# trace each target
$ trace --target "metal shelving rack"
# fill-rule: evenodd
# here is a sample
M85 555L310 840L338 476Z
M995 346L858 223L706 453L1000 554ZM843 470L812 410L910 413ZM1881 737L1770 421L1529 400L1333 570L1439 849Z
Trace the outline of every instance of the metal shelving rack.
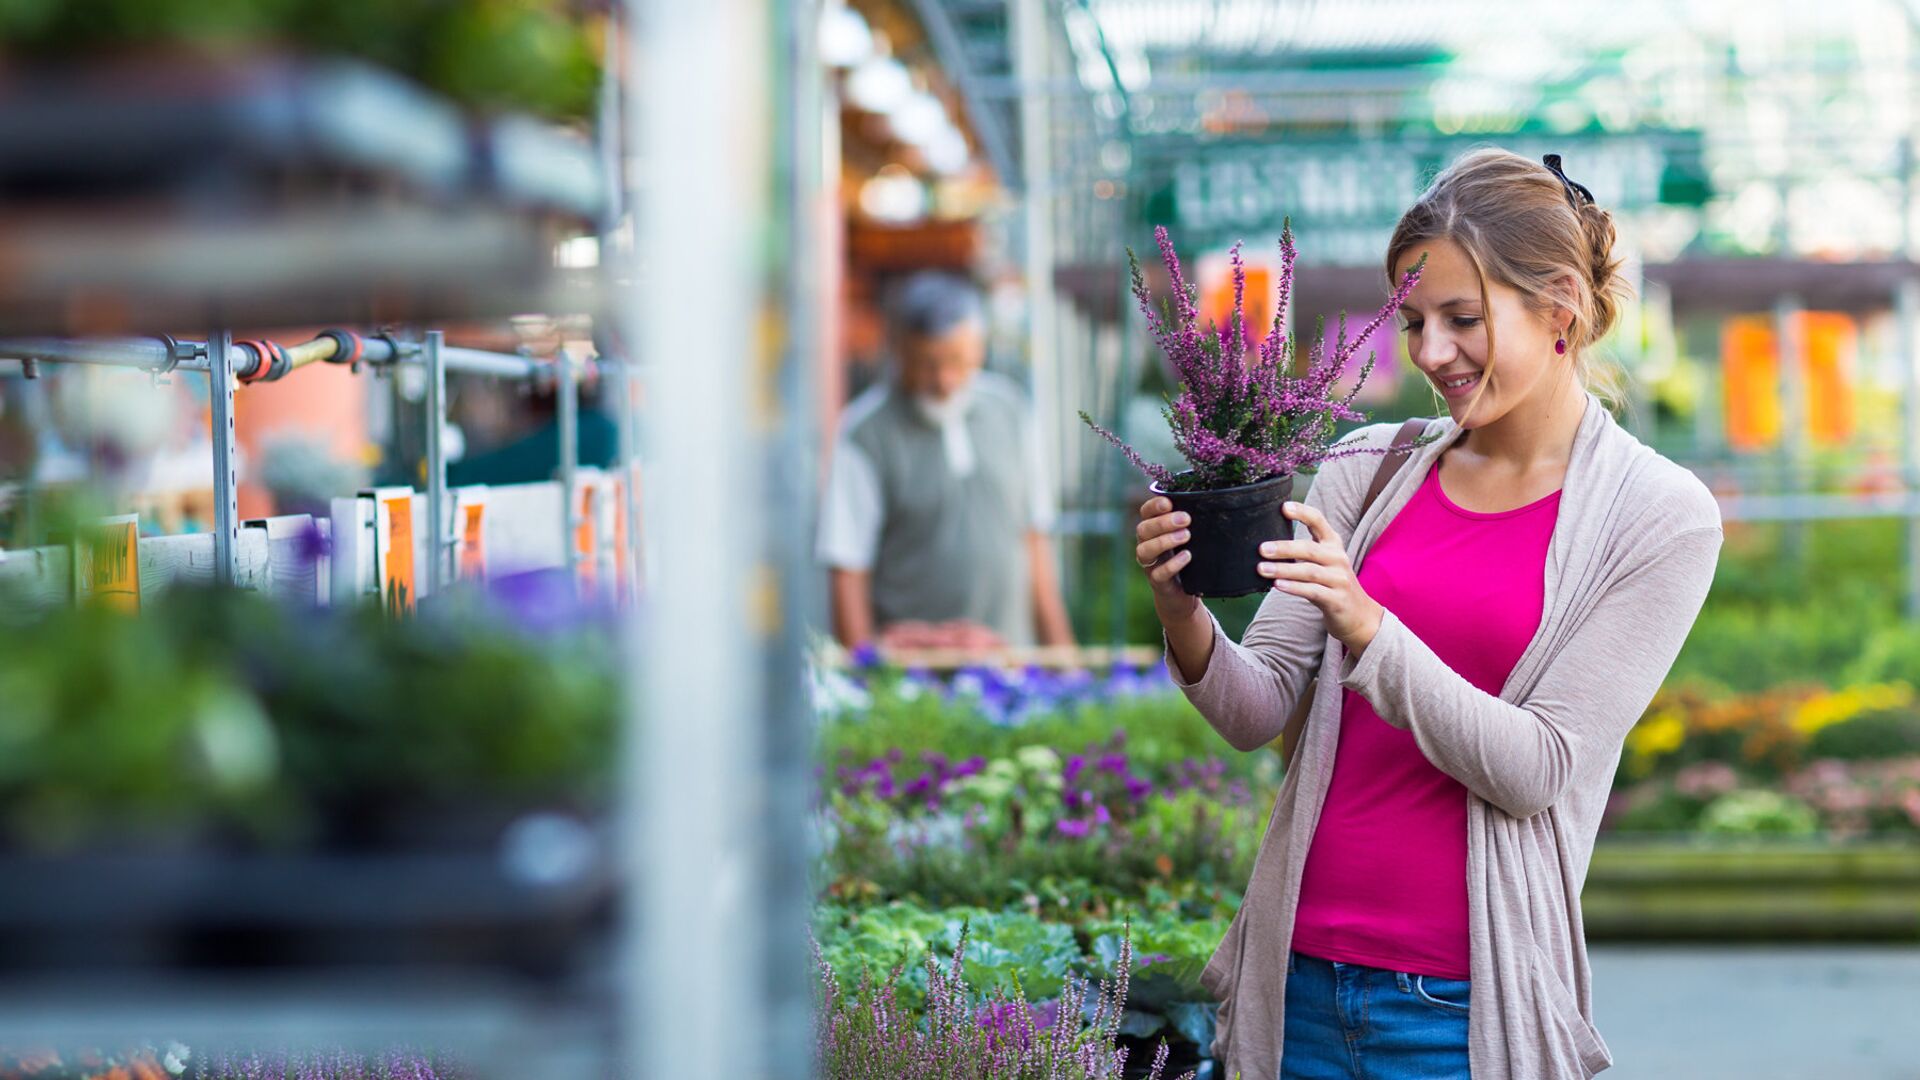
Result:
M16 884L0 898L0 937L11 942L0 981L0 1044L116 1044L130 1039L185 1040L190 1045L440 1044L485 1065L481 1076L593 1075L611 1070L618 979L611 963L617 878L604 836L592 863L557 881L517 873L507 851L369 857L141 856L64 859L0 858L0 873ZM205 373L213 385L213 455L209 463L218 492L213 533L148 540L147 544L211 552L214 582L273 590L271 527L244 543L232 495L234 381L272 363L273 348L239 344L219 330L201 342L0 340L0 355L17 357L28 370L48 364L82 363ZM419 342L338 332L304 357L317 362L351 341L358 362L380 368L413 363L427 370L426 417L434 432L444 420L447 370L515 380L555 378L564 416L571 419L580 367L447 346L436 329ZM429 450L427 596L448 582L450 497L443 454ZM560 495L549 529L562 566L573 570L574 447L568 423L559 485ZM42 596L60 596L68 573L59 548L7 556L45 580ZM331 568L337 597L356 592L348 570ZM296 587L310 603L327 595L311 576ZM313 963L330 949L352 958L352 963ZM368 963L377 957L413 957L412 963ZM495 936L477 947L469 938L477 931Z
M823 177L795 167L785 139L817 143L818 116L776 114L775 105L812 65L818 2L624 0L611 25L598 164L619 181L598 227L602 263L593 283L563 295L607 318L607 341L630 361L604 364L625 404L645 385L646 424L621 416L626 453L647 462L648 592L628 623L624 648L639 681L623 728L617 804L604 843L609 929L590 934L557 981L493 968L210 972L65 968L0 979L0 1041L183 1038L233 1045L437 1043L464 1053L479 1077L805 1076L811 1059L811 971L805 947L809 720L800 669L806 628L818 610L807 545L813 483L812 344L805 336L756 333L803 314L811 261L822 248L795 208L821 196ZM534 222L462 204L441 214L451 224L492 223L411 262L401 312L378 311L337 276L290 293L282 265L252 310L120 292L129 326L286 325L334 320L369 326L555 307L552 289L515 289L511 273L456 296L443 287L467 257L497 268L501 254L474 238L513 243L548 237ZM429 365L430 411L444 408L441 373L465 366L527 373L525 358L470 355L433 338L394 345L397 362ZM318 926L404 924L415 906L327 905L319 893L300 907ZM0 313L2 334L78 335L63 311L22 303ZM220 529L240 579L256 546L223 493ZM194 270L220 270L220 228L187 237ZM215 331L205 368L230 406L220 368L250 370ZM173 881L166 895L190 906L207 881ZM402 891L433 911L432 878L417 877ZM412 874L426 864L348 867L349 874ZM497 881L497 866L468 862L455 870ZM370 217L346 239L360 244L381 224ZM214 272L195 287L249 285ZM565 891L535 893L551 906L578 902ZM65 271L101 270L98 261L61 263ZM440 211L399 214L416 227ZM20 145L0 140L0 166ZM772 63L742 60L743 44ZM213 466L229 466L230 437ZM200 370L191 356L172 369Z
M15 944L0 972L0 1045L117 1045L141 1039L214 1047L439 1046L460 1054L480 1077L648 1076L621 1066L620 1014L642 975L620 961L622 897L643 875L619 857L632 824L607 820L576 839L595 854L565 875L546 876L507 848L350 857L102 855L61 859L0 856L0 872L17 885L0 898L0 936ZM299 521L241 522L236 501L234 406L247 381L282 378L311 363L346 363L377 374L412 365L424 371L427 460L425 594L450 581L452 499L439 434L446 420L448 371L506 380L554 382L561 427L559 480L517 494L555 511L540 546L569 572L576 562L578 386L585 377L605 378L618 389L622 474L638 456L635 367L624 360L557 361L449 346L438 328L413 336L333 331L297 345L237 341L222 327L197 340L74 337L66 311L35 294L0 302L0 333L35 336L0 337L0 374L33 378L58 365L97 365L208 378L214 506L212 534L147 539L164 572L143 583L156 588L172 577L298 594L311 601L350 596L359 585L345 572L282 582L274 563ZM268 288L252 290L221 268L184 286L139 291L162 264L177 269L201 259L224 233L217 222L179 258L162 249L140 251L134 272L107 281L132 321L175 326L216 312L232 322L287 323L388 314L415 325L564 305L591 312L606 306L599 282L571 283L515 259L551 257L554 221L583 216L604 241L612 223L596 202L614 156L519 128L520 151L584 173L554 190L537 190L542 168L518 171L535 182L498 207L475 193L449 195L446 161L433 161L434 182L420 202L369 211L361 239L394 215L453 228L464 241L395 262L404 271L398 306L342 279L336 250L314 252L326 272L308 282L278 267ZM316 143L255 128L262 117L313 120L349 91L379 92L398 112L343 110L329 129L353 146L432 152L465 143L444 110L371 71L329 69L319 79L273 74L270 85L307 109L241 111L247 123L200 132L227 147L299 147L290 168L309 169ZM0 577L23 579L43 603L69 598L69 548L0 552ZM76 258L26 282L56 292L105 264ZM250 207L243 227L270 244L309 233ZM0 110L0 131L61 141L65 134L19 110ZM59 236L43 231L12 242L33 253L57 252ZM0 174L19 164L32 139L15 138L0 150ZM472 253L480 288L442 287ZM638 530L628 528L628 565L638 567ZM620 513L638 523L631 483ZM178 240L182 230L160 226L150 234ZM495 179L509 176L493 145ZM608 101L624 96L611 78ZM84 213L66 220L86 231Z

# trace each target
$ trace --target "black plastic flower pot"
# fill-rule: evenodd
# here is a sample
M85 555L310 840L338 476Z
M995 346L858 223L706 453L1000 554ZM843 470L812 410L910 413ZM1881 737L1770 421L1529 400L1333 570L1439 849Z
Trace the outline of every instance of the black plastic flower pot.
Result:
M1260 543L1293 537L1292 522L1283 515L1282 508L1293 492L1293 475L1285 475L1226 489L1177 492L1167 491L1157 482L1150 485L1152 492L1168 497L1175 510L1190 514L1190 539L1185 546L1192 558L1176 578L1186 593L1201 597L1238 597L1267 590L1273 582L1257 573Z

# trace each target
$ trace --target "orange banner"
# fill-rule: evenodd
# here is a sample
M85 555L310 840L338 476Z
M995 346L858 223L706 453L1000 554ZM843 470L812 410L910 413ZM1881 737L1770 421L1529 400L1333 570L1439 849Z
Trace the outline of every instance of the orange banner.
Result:
M415 610L417 598L414 558L413 499L411 491L403 490L400 494L382 496L380 500L381 515L386 519L385 535L381 544L382 565L380 569L384 609L391 614L410 613Z
M1856 324L1848 314L1831 312L1806 312L1801 314L1799 331L1804 362L1808 438L1817 446L1841 446L1851 440L1855 431L1854 376L1858 348Z
M457 578L464 581L484 581L486 577L486 557L484 535L485 503L476 501L460 503L460 511Z
M577 579L583 593L590 593L597 584L598 573L597 528L596 514L597 502L595 485L583 480L578 488L577 515L574 541L575 545Z
M1257 343L1269 331L1275 312L1277 281L1274 271L1266 265L1255 263L1247 265L1243 312L1246 340ZM1210 320L1218 329L1228 327L1233 313L1233 287L1230 264L1226 258L1203 260L1199 268L1200 316L1203 325Z
M1750 451L1777 445L1784 425L1783 380L1776 318L1768 314L1731 317L1723 325L1721 343L1727 440L1735 450ZM1805 409L1806 438L1813 446L1843 446L1853 438L1856 426L1854 394L1859 332L1851 316L1834 312L1796 312L1789 329L1796 339Z

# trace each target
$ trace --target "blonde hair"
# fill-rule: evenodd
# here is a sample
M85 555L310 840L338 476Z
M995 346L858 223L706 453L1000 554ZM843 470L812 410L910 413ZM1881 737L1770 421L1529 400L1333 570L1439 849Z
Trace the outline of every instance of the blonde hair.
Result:
M1588 350L1612 328L1632 291L1621 274L1622 260L1613 254L1616 232L1611 213L1571 193L1558 176L1544 165L1500 148L1480 148L1468 153L1443 170L1399 220L1388 245L1386 267L1390 285L1396 282L1396 265L1423 243L1445 238L1458 246L1476 269L1486 332L1489 371L1494 359L1494 330L1487 293L1488 278L1517 290L1529 308L1543 315L1563 306L1573 313L1565 334L1569 360L1581 385L1616 405L1622 397L1618 370L1596 364Z

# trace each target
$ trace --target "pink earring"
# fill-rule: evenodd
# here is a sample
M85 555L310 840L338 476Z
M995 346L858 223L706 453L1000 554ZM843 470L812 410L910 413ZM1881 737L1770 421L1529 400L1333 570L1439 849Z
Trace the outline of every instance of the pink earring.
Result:
M1565 355L1567 348L1567 343L1564 337L1556 340L1555 350L1557 355Z

